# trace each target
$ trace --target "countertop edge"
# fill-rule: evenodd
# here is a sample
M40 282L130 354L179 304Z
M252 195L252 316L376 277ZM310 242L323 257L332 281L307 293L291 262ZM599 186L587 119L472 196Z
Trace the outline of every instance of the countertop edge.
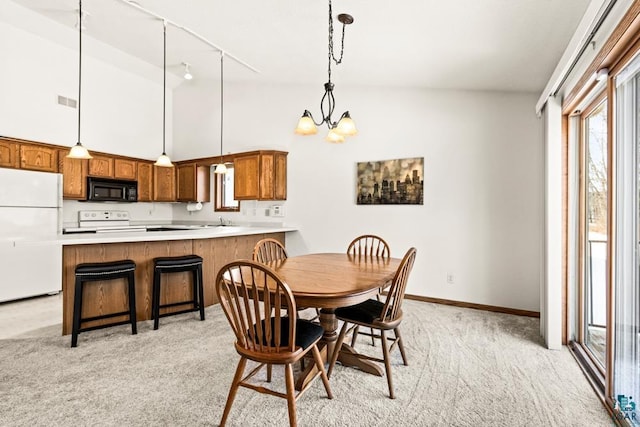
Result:
M6 239L3 243L13 242L13 246L26 246L47 244L51 245L60 244L61 246L91 244L114 243L126 243L152 241L187 240L208 239L249 235L299 231L298 227L288 226L271 227L253 226L229 226L231 227L205 229L170 231L142 232L100 233L61 234L57 235Z

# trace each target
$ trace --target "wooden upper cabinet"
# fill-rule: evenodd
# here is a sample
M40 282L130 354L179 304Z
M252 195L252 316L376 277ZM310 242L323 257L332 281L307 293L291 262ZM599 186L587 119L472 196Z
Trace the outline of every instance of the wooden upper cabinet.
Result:
M138 201L143 202L148 202L153 201L153 163L149 162L145 162L137 161L137 171L138 193Z
M287 153L281 152L276 152L274 155L275 170L274 173L274 200L287 200Z
M114 158L107 156L92 154L93 158L89 160L89 168L88 173L90 176L94 176L110 178L114 178Z
M32 144L21 144L19 146L20 168L24 169L57 173L58 171L58 149L55 148Z
M0 167L15 168L19 168L19 155L18 144L12 141L0 139Z
M134 160L116 158L114 161L114 177L117 179L136 180L137 176L137 162Z
M74 159L66 157L69 152L68 149L64 149L58 150L58 166L59 172L63 174L63 199L71 199L86 200L87 182L88 160L84 159Z
M256 154L241 155L234 157L234 200L257 200L259 197L259 189L260 183L259 179L260 169L260 153L254 153Z
M172 202L176 201L176 167L163 167L154 165L153 180L153 201Z
M286 152L270 151L261 151L259 152L241 154L234 157L234 167L235 171L234 188L234 198L237 200L286 200Z
M195 163L189 163L176 166L177 185L177 201L184 202L210 202L210 170L209 166L199 166Z

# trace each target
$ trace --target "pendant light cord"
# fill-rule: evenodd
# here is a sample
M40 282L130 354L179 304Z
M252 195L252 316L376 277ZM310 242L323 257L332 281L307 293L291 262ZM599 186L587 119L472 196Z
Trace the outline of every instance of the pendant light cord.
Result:
M78 101L77 105L78 115L77 131L78 135L77 138L77 142L80 143L81 133L81 89L82 67L82 5L82 0L79 0L79 18L78 22L79 36L79 56L78 87Z
M167 22L165 19L163 22L164 26L163 41L164 39L163 52L163 150L162 154L166 155L165 143L166 125L166 36Z
M221 162L225 163L224 162L222 157L223 155L223 120L224 116L223 112L224 86L224 68L223 64L224 60L224 52L221 51L220 64L220 107L221 105L220 114L220 142Z

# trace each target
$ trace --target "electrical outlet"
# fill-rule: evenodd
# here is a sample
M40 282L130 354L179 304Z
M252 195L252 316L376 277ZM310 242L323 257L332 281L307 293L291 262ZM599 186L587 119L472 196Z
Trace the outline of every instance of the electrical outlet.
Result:
M447 283L449 284L453 284L455 283L455 279L453 273L447 273Z

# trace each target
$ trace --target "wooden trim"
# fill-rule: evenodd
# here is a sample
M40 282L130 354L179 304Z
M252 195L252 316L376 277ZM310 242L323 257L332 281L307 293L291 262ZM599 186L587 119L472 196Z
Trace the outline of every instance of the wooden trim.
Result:
M568 318L569 308L568 293L569 280L568 263L569 259L568 252L568 240L569 208L568 204L569 186L569 146L568 132L569 120L568 115L563 115L561 124L562 130L561 140L562 148L561 158L562 164L562 226L561 258L562 290L561 300L562 308L562 324L561 341L563 345L567 345L568 341Z
M475 309L500 313L538 318L540 317L540 313L536 311L532 311L496 306L480 304L444 299L415 295L405 294L405 298L407 299L419 301L459 307Z
M614 57L620 58L623 53L623 46L627 46L636 34L633 29L640 26L640 21L638 18L640 14L640 0L636 0L629 8L626 13L581 77L575 86L563 100L563 112L576 103L579 96L590 83L595 73L600 69L604 67L612 68Z
M606 290L606 310L607 322L606 331L605 368L605 396L613 396L614 343L613 334L615 326L614 307L614 279L615 273L612 267L615 257L615 240L614 236L615 224L615 210L614 199L615 183L614 176L615 160L614 156L615 126L615 84L613 76L610 75L607 80L607 187L607 245L606 280L605 288Z

